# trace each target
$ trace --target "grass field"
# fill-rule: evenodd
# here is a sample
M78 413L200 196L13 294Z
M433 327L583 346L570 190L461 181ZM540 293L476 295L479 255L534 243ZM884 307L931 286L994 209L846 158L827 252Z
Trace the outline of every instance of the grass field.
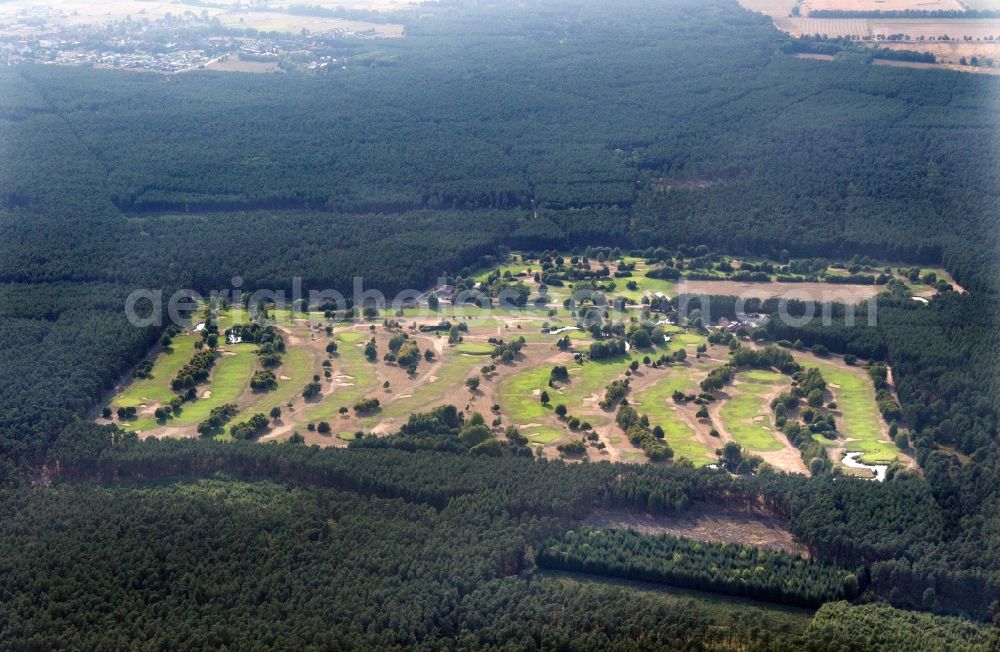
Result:
M357 331L349 331L335 335L339 345L337 363L344 374L352 376L351 380L339 381L331 395L328 384L324 383L324 396L322 401L307 404L295 418L296 428L305 428L307 422L330 421L341 418L338 411L341 406L351 407L361 399L374 394L376 387L376 373L374 363L368 362L364 357L362 344L368 339L367 334Z
M415 388L409 396L395 400L386 400L380 414L363 420L364 425L373 426L383 419L406 418L411 414L425 410L451 396L464 398L465 389L464 385L465 379L473 375L487 360L481 359L480 354L464 355L451 354L436 369L433 377Z
M707 337L695 333L677 332L680 329L673 329L672 333L669 326L667 329L667 335L672 339L665 347L671 352L676 351L682 348L692 349L702 344L707 342Z
M737 374L736 379L739 384L733 387L733 396L721 407L721 415L726 429L740 445L750 450L763 452L779 450L785 446L775 437L776 432L771 425L771 415L768 397L782 384L789 384L788 378L775 372L753 370Z
M174 427L195 425L207 418L213 408L229 403L236 403L242 393L249 390L249 382L257 363L256 346L246 344L230 346L215 362L208 384L199 386L199 394L209 390L212 394L192 402L185 403L181 413L168 421L167 425ZM152 418L142 418L131 423L129 428L144 431L157 427L157 422Z
M278 385L276 389L269 392L254 394L254 400L246 409L247 414L262 413L267 414L272 407L279 406L284 412L288 403L294 400L311 378L315 372L312 366L312 358L306 349L299 347L292 347L287 350L283 357L282 366L275 371L279 376Z
M566 404L572 411L572 407L581 403L587 398L597 393L603 394L605 387L621 374L634 357L630 355L605 360L587 361L582 365L578 365L569 369L571 381L568 385L562 387L559 394L563 398L558 400L550 390L554 402L561 402Z
M456 351L461 354L477 356L489 356L492 352L494 347L488 344L475 342L463 342L455 346Z
M201 340L200 334L184 333L175 337L170 348L163 351L155 360L152 377L138 380L128 386L114 398L111 404L112 408L123 407L135 407L149 403L167 403L177 395L169 385L177 373L193 356L195 352L194 343Z
M697 384L693 378L690 370L680 367L672 367L663 372L663 377L650 387L632 396L632 402L640 412L648 415L652 426L658 425L663 428L665 435L664 439L674 451L674 459L686 458L700 466L716 461L714 450L697 439L693 430L677 414L671 407L673 403L672 395L674 391L681 391L687 394L697 390Z
M532 263L526 263L520 262L512 263L508 262L495 267L481 268L472 273L472 278L477 281L483 282L495 271L499 271L501 276L509 272L513 277L530 269L532 274L541 270L540 264L536 261ZM531 279L529 277L521 279L526 282Z
M676 290L675 282L659 279L650 278L646 276L648 269L642 269L635 272L633 278L628 278L616 279L616 289L614 295L623 296L637 302L641 300L644 295L660 292L674 299ZM625 285L630 281L635 281L638 286L636 290L629 290Z
M898 450L893 443L884 440L881 428L881 417L876 406L874 385L862 368L848 370L829 363L810 361L804 365L818 367L826 380L834 396L841 418L838 427L846 439L845 448L846 452L863 451L862 461L869 464L892 461L898 458Z
M381 358L393 331L377 321L348 325L278 309L270 312L286 336L286 348L275 391L253 394L248 381L256 366L255 345L228 346L235 355L221 355L209 381L198 388L203 398L187 406L177 418L159 425L150 418L153 408L172 399L169 382L193 354L198 335L185 333L175 338L174 350L157 356L153 378L135 382L114 399L111 407L139 405L141 418L129 426L154 436L195 436L195 426L217 405L234 402L240 407L234 423L279 406L283 413L263 439L280 441L298 430L309 443L342 445L346 438L307 430L308 424L329 421L335 433L370 431L380 434L394 432L412 414L450 403L465 411L498 417L502 426L514 425L541 450L568 437L581 437L554 415L554 406L564 404L569 415L590 423L607 448L587 450L589 459L645 461L645 455L628 444L614 421L614 412L599 408L607 384L625 376L629 363L685 349L689 362L660 369L641 366L632 375L630 400L662 430L677 459L687 458L699 466L714 462L719 443L708 437L709 422L695 419L696 406L675 406L672 392L694 393L703 374L728 356L722 347L710 347L708 358L696 359L694 348L706 342L706 337L672 325L662 325L671 342L646 350L633 350L615 359L578 362L555 346L556 339L568 335L575 351L585 355L591 334L575 329L576 320L561 305L552 316L547 308L526 310L516 315L460 306L465 315L458 321L450 305L444 304L438 313L424 307L408 309L401 329L411 332L421 349L437 349L435 362L421 361L414 376ZM768 462L790 472L803 472L797 451L793 451L795 464L783 462L781 449L788 448L771 425L770 399L790 380L775 372L753 370L739 373L728 399L709 407L714 425L752 452L769 453ZM896 457L893 445L883 441L872 388L865 372L820 360L840 406L841 431L847 433L847 449L864 452L867 463ZM500 364L496 374L481 378L480 390L471 395L464 382L490 362L488 337L523 338L529 343L514 364ZM321 379L321 396L307 401L300 394L325 359L323 327L332 327L339 350L332 360L332 379ZM444 345L446 335L420 333L416 326L437 325L444 317L467 326L463 342L453 347ZM635 273L642 292L675 292L674 284L644 277L648 267L641 263ZM351 409L361 398L378 397L382 410L361 417ZM547 381L555 364L568 366L570 382L550 388ZM250 319L235 308L218 316L221 330ZM378 361L364 359L363 344L374 335L378 342ZM547 391L551 403L543 407L539 395ZM797 353L808 366L815 356ZM543 333L542 328L557 330L570 326L575 330ZM543 454L552 458L559 454L549 447ZM521 263L507 269L524 269ZM338 413L347 406L348 416Z
M565 433L550 424L554 405L559 402L555 391L547 386L552 367L543 365L509 377L500 385L499 398L511 416L511 422L520 429L523 435L536 442L546 444L560 437ZM548 391L552 401L548 406L543 406L540 402L541 391Z

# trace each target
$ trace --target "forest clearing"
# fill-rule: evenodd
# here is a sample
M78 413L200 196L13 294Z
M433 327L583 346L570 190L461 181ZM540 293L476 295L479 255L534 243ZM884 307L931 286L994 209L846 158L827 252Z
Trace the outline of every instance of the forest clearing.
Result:
M394 434L415 413L452 404L466 415L482 414L498 436L512 426L538 457L643 462L654 458L622 419L623 408L629 405L676 460L686 459L697 466L717 464L727 442L736 442L745 454L786 472L810 473L802 455L781 429L773 403L797 383L791 376L766 368L739 370L726 385L706 390L706 380L728 365L737 340L734 321L709 319L710 304L701 304L706 323L678 322L672 308L676 292L725 295L737 290L751 302L790 298L870 297L889 286L899 291L936 292L934 283L946 283L942 270L891 268L874 264L793 261L776 271L765 260L737 260L721 256L705 269L697 259L687 261L686 272L715 280L664 279L666 265L634 256L602 261L592 280L563 284L554 268L571 277L594 268L584 257L544 256L561 261L558 267L515 253L508 262L469 273L455 284L485 294L520 287L525 301L510 311L462 302L456 286L428 291L418 303L366 310L363 318L351 318L314 306L308 311L274 307L253 319L244 306L203 307L153 354L132 382L124 384L103 412L100 422L119 422L144 437L211 437L231 441L236 424L258 414L252 437L267 442L294 439L323 446L345 446L361 436ZM823 400L838 436L811 435L828 451L831 464L840 465L845 454L858 451L862 464L914 463L896 447L876 406L875 389L863 365L800 349L793 356L802 368L819 368L828 384ZM799 281L736 282L727 277L763 270L793 278L864 276L864 270L890 271L883 286ZM176 389L193 352L206 350L207 337L215 337L214 361L201 380ZM272 338L266 345L239 339L255 323ZM763 344L743 334L742 348L762 350ZM600 304L617 310L591 323ZM224 411L228 413L211 429L204 424ZM605 355L603 347L623 344ZM647 324L638 340L638 323Z

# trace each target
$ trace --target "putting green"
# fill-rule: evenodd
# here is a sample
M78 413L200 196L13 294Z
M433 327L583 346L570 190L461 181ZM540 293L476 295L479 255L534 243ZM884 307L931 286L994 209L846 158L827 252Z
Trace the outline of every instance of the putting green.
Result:
M492 353L494 346L485 343L469 342L463 342L455 346L455 349L458 353L477 356L488 356Z
M549 444L563 436L565 432L549 427L538 426L526 428L521 434L525 436L532 442L543 444Z
M747 381L775 384L780 384L789 382L787 376L774 371L766 370L752 369L740 373L740 377Z

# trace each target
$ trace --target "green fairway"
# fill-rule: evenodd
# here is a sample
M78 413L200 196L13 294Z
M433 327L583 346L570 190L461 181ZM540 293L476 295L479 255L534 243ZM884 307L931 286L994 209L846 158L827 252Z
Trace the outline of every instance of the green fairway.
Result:
M442 302L437 310L433 311L425 306L403 308L403 318L411 319L420 317L427 318L437 317L441 320L447 320L453 323L464 321L469 317L477 319L498 316L511 316L498 309L494 308L484 308L477 305L464 305L456 306ZM385 316L390 316L393 312L387 308Z
M338 384L331 393L328 384L324 382L323 396L319 402L308 403L296 417L296 429L304 428L308 422L329 421L340 418L339 409L342 405L350 408L360 399L375 395L376 387L376 373L374 364L365 359L362 344L370 338L367 334L359 331L347 331L334 336L339 344L337 356L341 374L350 375L352 379L344 379L344 384Z
M647 294L653 294L660 292L671 298L675 298L676 287L675 282L660 279L650 278L646 275L649 269L638 269L631 278L615 279L616 287L613 295L622 296L632 300L638 302ZM626 286L629 281L634 281L637 286L637 290L629 290Z
M632 360L632 356L628 355L604 360L588 360L582 365L569 368L571 383L561 388L561 393L567 400L563 401L569 406L579 404L586 398L596 393L603 394L605 387L622 374Z
M780 384L790 384L788 377L774 372L755 370L737 373L736 379L740 383L734 387L733 396L722 405L721 414L724 427L740 445L752 451L762 452L778 450L784 447L776 437L776 432L771 423L771 411L768 398Z
M778 372L768 370L752 369L740 373L739 377L744 380L759 383L764 383L779 384L788 382L788 377Z
M193 402L185 403L180 414L167 421L165 425L177 427L196 425L207 418L213 408L229 403L235 403L243 392L249 392L249 381L256 367L257 358L256 353L257 347L249 344L242 344L229 347L216 359L208 383L197 386L200 398L206 391L212 392L210 396L201 398ZM135 430L150 430L160 425L152 418L144 418L131 423L129 427Z
M632 396L632 402L638 411L648 415L652 426L659 425L665 432L665 440L674 451L674 459L686 458L700 466L716 461L714 450L696 439L694 431L682 420L672 408L674 391L680 391L686 394L697 391L697 385L692 377L691 370L683 367L675 366L662 371L650 372L661 374L662 378L650 387Z
M111 404L112 409L119 407L137 407L142 404L158 403L163 404L167 403L177 395L169 386L179 370L190 361L196 351L194 344L202 339L200 334L186 332L175 337L170 348L161 352L155 359L151 377L134 381L114 398Z
M267 414L275 406L280 407L283 411L287 411L286 404L294 400L315 373L312 366L312 357L309 350L303 347L291 347L283 355L281 367L275 371L279 377L277 389L267 392L254 394L255 399L241 415L251 415L259 412Z
M671 341L667 343L667 350L672 352L682 348L693 349L702 344L707 342L707 337L696 333L671 331L669 330L676 327L665 326L665 330ZM694 351L688 353L693 355Z
M511 418L514 425L521 426L531 423L548 421L558 396L554 389L548 387L548 382L552 368L548 364L521 371L514 375L505 378L498 391L499 401ZM540 402L540 393L547 390L553 403L548 406L543 406Z
M553 404L563 403L567 406L570 415L574 414L575 409L583 404L584 400L595 395L604 396L605 388L614 380L623 376L624 371L633 358L630 354L606 360L587 361L581 366L569 367L571 381L568 385L560 386L557 392L549 391ZM599 416L588 418L593 426L599 428L612 426L614 413L601 411Z
M553 442L566 434L565 430L552 424L554 406L559 403L564 403L568 406L574 405L559 394L555 389L548 387L548 382L551 371L550 365L542 365L519 373L505 379L498 392L498 400L510 418L513 425L517 426L522 435L537 443L546 444ZM544 406L540 403L541 391L547 391L551 399L550 405Z
M424 411L447 398L454 402L458 402L458 398L469 395L463 381L472 376L486 362L477 356L463 355L452 353L435 370L433 382L429 379L414 390L411 395L393 401L391 395L386 395L381 413L361 420L367 426L375 426L380 420L392 418L405 418L416 412ZM491 382L487 379L482 378L483 383Z
M875 391L874 386L864 369L848 370L833 364L811 360L803 363L804 367L818 367L833 394L840 416L838 427L846 440L845 447L846 452L863 451L861 461L869 464L890 462L898 458L898 448L882 436L881 419L875 400Z

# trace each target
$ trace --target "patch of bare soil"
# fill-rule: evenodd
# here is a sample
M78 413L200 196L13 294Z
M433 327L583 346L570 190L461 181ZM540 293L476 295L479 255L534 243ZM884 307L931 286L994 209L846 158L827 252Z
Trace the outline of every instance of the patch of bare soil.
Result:
M683 514L672 516L653 515L637 510L596 510L587 517L584 524L599 528L625 528L648 534L665 534L716 543L736 543L783 551L808 557L807 547L796 541L784 522L761 509L742 510L734 507L713 505L706 503L696 503Z
M945 11L960 11L964 9L961 3L957 0L805 0L802 4L803 13L825 10L860 11Z
M945 69L960 72L994 75L1000 75L1000 68L996 68L958 65L949 63L928 63L890 60L884 59L873 59L872 63L876 65L884 65L892 67L930 69ZM937 293L930 290L930 292L917 293L917 296L929 296Z
M681 279L676 286L678 294L699 294L723 296L736 296L746 298L786 298L790 300L811 300L819 303L828 302L855 304L875 296L884 289L880 286L839 284L815 282L775 282L751 283L728 280L693 280Z
M234 56L226 56L206 64L205 69L218 71L237 72L260 73L276 73L281 72L276 61L256 61L242 60Z

